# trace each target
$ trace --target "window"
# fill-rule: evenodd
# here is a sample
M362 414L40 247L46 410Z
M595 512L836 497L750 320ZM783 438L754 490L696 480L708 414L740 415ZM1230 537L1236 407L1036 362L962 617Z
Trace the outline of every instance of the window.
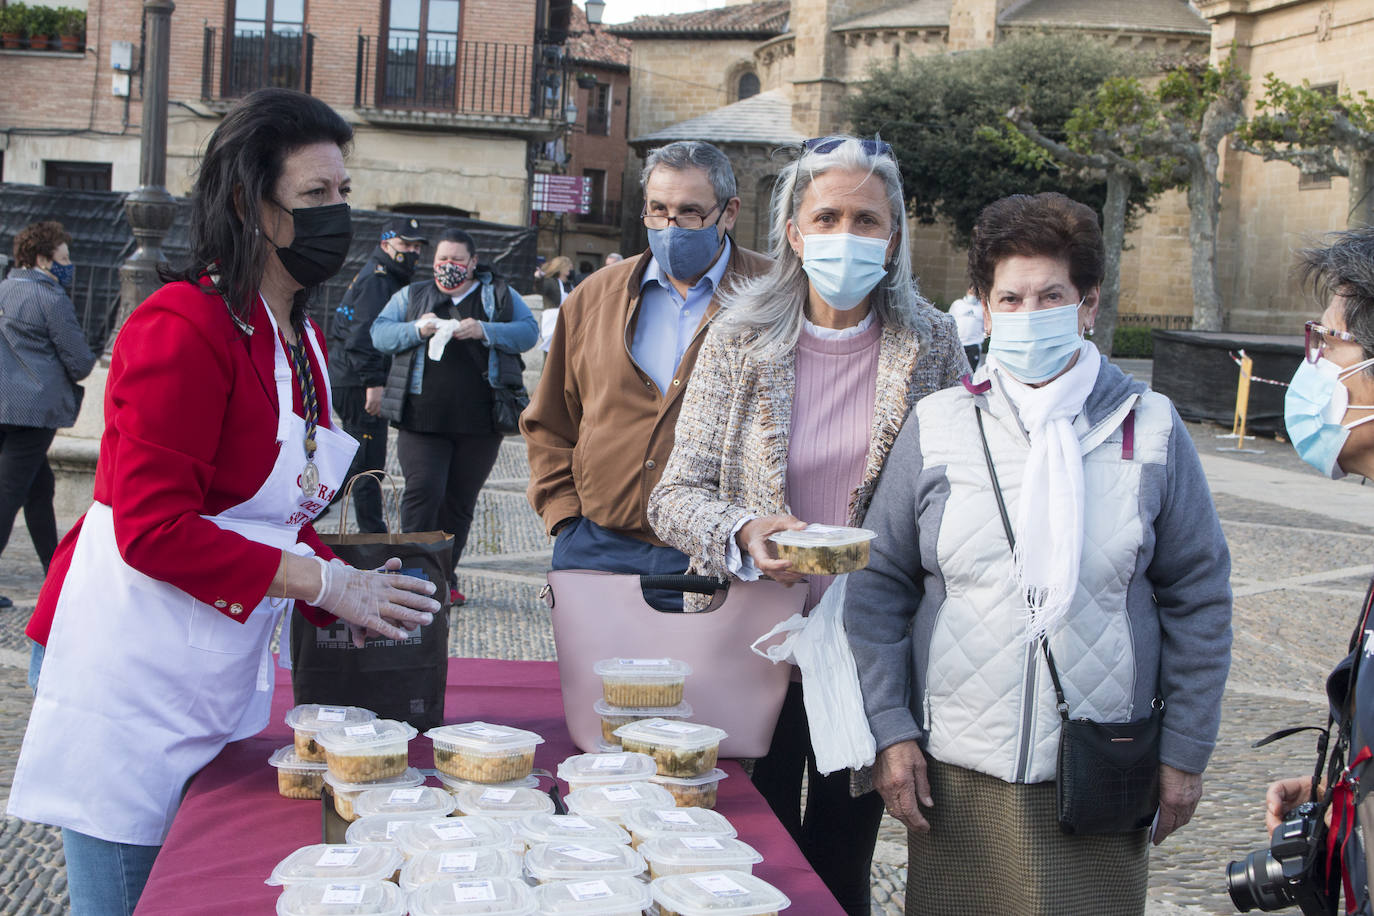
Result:
M761 88L759 77L754 72L746 72L739 77L737 87L737 100L743 100L758 94Z
M309 90L305 76L306 38L304 27L304 0L237 0L230 7L231 26L228 32L224 58L223 95L237 98L263 86Z
M604 136L609 134L611 113L611 85L602 83L598 83L590 92L590 105L588 113L587 134Z
M601 223L606 222L605 194L606 174L605 169L583 169L582 173L584 178L590 179L590 201L588 213L581 217L588 222Z
M1331 188L1331 176L1327 173L1319 173L1315 174L1300 173L1299 190L1318 189ZM1314 91L1333 98L1338 95L1338 86L1334 83L1311 86Z
M110 163L72 161L44 160L44 185L51 187L69 190L86 190L107 191L111 190L111 181L112 167Z
M383 44L381 86L383 107L408 107L450 109L455 107L458 69L460 9L459 0L390 0L386 5L386 32Z

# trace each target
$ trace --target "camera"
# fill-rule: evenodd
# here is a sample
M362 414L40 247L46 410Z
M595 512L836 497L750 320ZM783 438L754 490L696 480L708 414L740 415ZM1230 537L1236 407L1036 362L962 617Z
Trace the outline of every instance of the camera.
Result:
M1279 910L1296 904L1306 916L1331 916L1337 899L1325 885L1325 851L1321 844L1322 810L1318 805L1308 801L1294 809L1274 831L1269 848L1252 851L1242 862L1230 862L1227 868L1227 885L1232 902L1240 912Z

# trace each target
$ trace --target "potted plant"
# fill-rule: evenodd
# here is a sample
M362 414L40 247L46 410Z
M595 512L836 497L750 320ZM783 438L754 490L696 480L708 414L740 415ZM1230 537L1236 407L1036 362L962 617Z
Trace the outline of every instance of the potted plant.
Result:
M41 6L28 7L28 25L27 30L29 37L28 43L30 50L47 50L49 43L49 39L57 32L59 19L56 8Z
M86 13L82 10L66 7L61 7L57 9L58 18L58 33L60 45L60 50L68 52L79 52L83 50L84 44L86 21Z
M0 8L0 47L7 49L21 49L26 27L27 11L25 4L21 3L12 3Z
M594 89L597 84L597 78L591 72L583 71L577 74L575 78L577 85L583 89Z

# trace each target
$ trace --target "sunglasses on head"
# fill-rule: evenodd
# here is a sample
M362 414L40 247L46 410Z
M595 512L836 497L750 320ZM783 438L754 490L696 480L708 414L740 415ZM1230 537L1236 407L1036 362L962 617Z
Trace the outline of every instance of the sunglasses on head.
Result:
M829 136L814 138L803 141L802 146L804 152L820 154L827 154L833 152L842 144L854 138ZM859 139L860 147L867 156L884 156L896 160L890 143L876 139Z

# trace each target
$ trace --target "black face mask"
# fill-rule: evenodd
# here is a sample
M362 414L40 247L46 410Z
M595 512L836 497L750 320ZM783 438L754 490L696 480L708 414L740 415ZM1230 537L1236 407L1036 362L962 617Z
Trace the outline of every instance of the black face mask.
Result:
M419 251L389 251L392 258L400 267L403 273L407 275L413 274L418 262L419 255Z
M277 256L290 276L304 287L313 287L321 284L338 273L347 258L352 238L350 208L346 203L291 210L295 233L290 247L276 247Z

